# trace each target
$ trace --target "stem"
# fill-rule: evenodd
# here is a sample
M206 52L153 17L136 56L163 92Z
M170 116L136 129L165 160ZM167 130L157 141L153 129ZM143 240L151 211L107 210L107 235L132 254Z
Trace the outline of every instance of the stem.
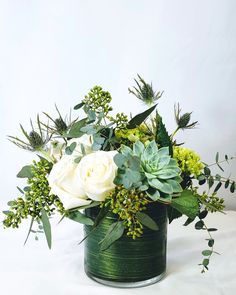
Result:
M227 159L217 162L207 165L207 167L213 166L219 164L226 162L228 162L228 160L232 160L236 159L236 157L235 156L231 157L230 158L226 160Z
M172 140L173 138L179 130L181 128L177 127L175 131L174 131L170 137Z

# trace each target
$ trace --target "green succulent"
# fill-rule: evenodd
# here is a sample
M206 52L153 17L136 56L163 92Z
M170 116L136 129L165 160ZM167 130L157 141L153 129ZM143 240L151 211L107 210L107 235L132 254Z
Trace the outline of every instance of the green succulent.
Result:
M176 160L169 155L169 147L163 147L158 149L156 142L153 139L145 148L144 144L140 141L135 142L132 149L126 146L122 146L118 154L113 158L118 168L117 176L114 181L116 185L123 185L126 189L137 188L141 191L144 191L154 201L158 200L166 202L170 202L171 198L174 193L180 193L182 190L180 183L182 179L180 176L181 171L177 164Z

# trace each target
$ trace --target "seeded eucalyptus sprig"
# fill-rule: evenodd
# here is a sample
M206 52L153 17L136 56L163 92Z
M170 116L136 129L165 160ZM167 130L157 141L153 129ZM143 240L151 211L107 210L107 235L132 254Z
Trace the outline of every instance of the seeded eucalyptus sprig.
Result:
M145 104L149 106L153 104L162 96L163 92L157 91L159 92L154 91L152 85L145 82L143 78L139 75L138 76L139 81L138 81L135 79L134 79L136 83L137 87L133 86L133 90L132 88L128 88L129 92L130 93L134 94L137 98L144 102Z

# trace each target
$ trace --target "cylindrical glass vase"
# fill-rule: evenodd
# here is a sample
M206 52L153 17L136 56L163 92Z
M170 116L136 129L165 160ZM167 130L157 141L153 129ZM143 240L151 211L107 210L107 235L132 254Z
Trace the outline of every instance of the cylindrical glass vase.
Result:
M86 274L91 278L100 283L115 287L121 287L125 288L145 286L157 282L164 276L166 269L166 252L167 230L167 213L166 206L159 203L155 203L148 207L146 213L158 224L159 230L155 231L145 228L142 236L134 240L124 233L122 237L116 241L105 251L101 251L99 242L103 239L110 225L117 220L116 215L110 214L104 218L96 229L91 232L93 226L84 226L85 236L87 236L85 243L84 265ZM85 210L85 214L94 219L98 213L97 208L90 208Z

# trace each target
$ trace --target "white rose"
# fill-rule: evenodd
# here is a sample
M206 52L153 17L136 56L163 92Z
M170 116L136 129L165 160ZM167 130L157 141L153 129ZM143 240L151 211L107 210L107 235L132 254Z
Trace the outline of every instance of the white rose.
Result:
M118 152L115 151L98 151L87 155L82 158L78 165L78 180L87 196L92 200L103 201L110 191L114 189L115 185L113 181L116 175L117 167L113 160L114 155Z
M87 197L83 189L79 180L79 176L80 170L79 172L78 165L74 161L74 157L68 156L64 156L55 164L54 164L52 169L48 177L49 186L51 187L51 193L57 195L60 199L65 209L69 209L89 204L91 201L87 200Z
M67 146L70 146L74 141L77 144L75 150L73 152L73 156L80 156L82 155L82 151L81 146L82 144L84 148L86 154L88 154L92 152L92 148L93 140L91 135L84 134L84 135L78 138L74 138L69 140L68 139Z

